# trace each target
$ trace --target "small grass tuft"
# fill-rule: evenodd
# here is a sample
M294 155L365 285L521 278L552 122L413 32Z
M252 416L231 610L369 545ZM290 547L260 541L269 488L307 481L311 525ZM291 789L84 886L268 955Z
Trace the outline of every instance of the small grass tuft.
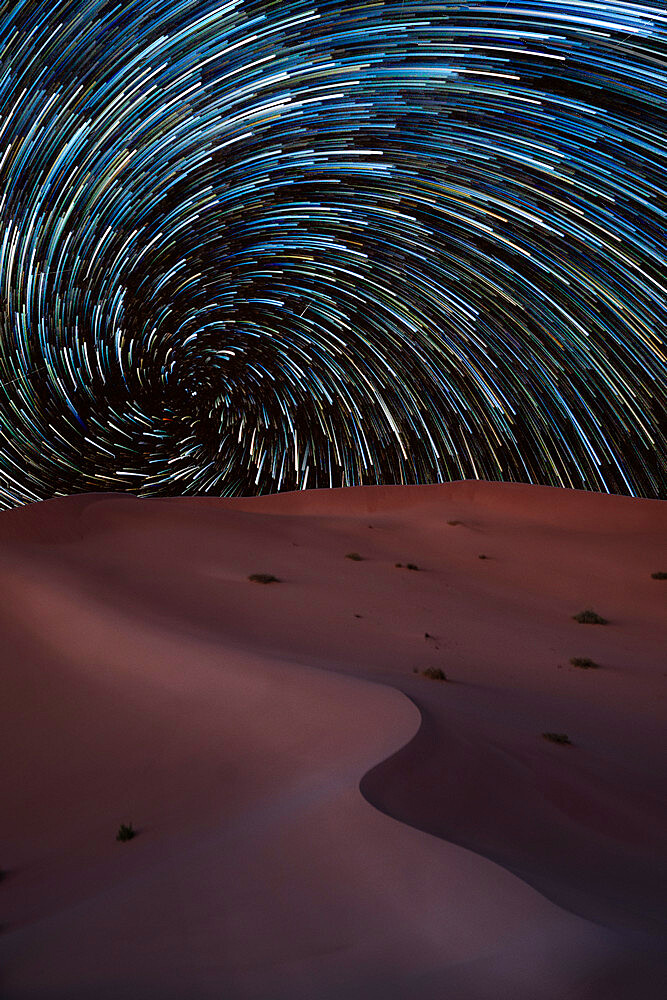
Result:
M362 561L363 557L359 553L355 552L350 553L346 554L345 558L355 561Z
M422 671L422 676L428 679L439 681L447 681L447 677L445 673L442 669L433 667L429 667Z
M667 580L667 572L659 571L651 574L651 578L655 580Z
M489 558L488 556L484 554L481 554L477 557L481 560L485 560Z
M416 566L418 565L411 563L409 563L405 565L407 569L413 571L418 571L420 566Z
M568 735L563 733L549 732L544 732L541 737L550 742L561 745L573 745Z
M599 668L599 664L587 657L575 657L570 659L570 665L583 669Z
M116 836L116 840L120 842L125 842L131 840L137 835L131 823L129 824L121 824Z
M263 584L269 584L275 582L280 582L278 578L272 574L260 573L256 573L248 576L248 580L252 582Z
M583 624L594 624L603 625L608 623L607 620L602 617L595 612L589 609L587 609L573 616L573 620Z

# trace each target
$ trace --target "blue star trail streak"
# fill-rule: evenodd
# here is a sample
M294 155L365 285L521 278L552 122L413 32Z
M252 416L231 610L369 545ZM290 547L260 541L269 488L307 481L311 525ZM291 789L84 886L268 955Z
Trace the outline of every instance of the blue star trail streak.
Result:
M302 0L5 0L0 9L0 506L86 490L126 490L142 495L255 493L296 488L468 478L508 479L649 496L667 496L665 327L667 318L667 10L651 3L507 2L306 2Z

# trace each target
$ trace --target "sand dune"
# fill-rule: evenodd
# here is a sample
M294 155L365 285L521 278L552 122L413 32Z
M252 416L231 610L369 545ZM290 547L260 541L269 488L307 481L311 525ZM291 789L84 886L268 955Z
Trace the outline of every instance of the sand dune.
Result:
M665 716L667 585L650 574L667 568L667 507L664 503L521 485L467 482L425 487L372 487L232 500L188 499L141 500L118 494L75 496L31 505L0 514L3 689L1 726L3 827L0 861L2 996L10 1000L199 1000L413 1000L593 1000L656 1000L667 992L665 945ZM588 607L608 619L607 625L579 625L571 616ZM114 840L119 824L131 820L140 835L125 845ZM566 732L572 746L549 744L542 732ZM280 583L251 584L251 573L274 573ZM592 658L599 669L574 668L572 657ZM426 680L427 668L443 669L448 682Z

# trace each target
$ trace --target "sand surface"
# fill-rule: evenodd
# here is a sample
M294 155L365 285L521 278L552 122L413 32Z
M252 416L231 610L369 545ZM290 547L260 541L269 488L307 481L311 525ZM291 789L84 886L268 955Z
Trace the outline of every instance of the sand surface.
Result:
M117 494L85 495L42 502L0 514L1 761L0 995L6 1000L595 1000L661 1000L667 994L665 877L665 731L667 671L667 581L652 580L651 572L667 571L667 504L523 485L462 482L438 486L357 488L234 500L192 499L141 500ZM571 616L590 607L609 620L605 626L577 624ZM127 844L114 840L121 822L132 822L139 835ZM247 581L249 573L274 573L281 582L263 586ZM567 733L572 746L549 744L542 732ZM573 668L571 657L591 657L599 669ZM429 666L446 671L447 683L422 677Z

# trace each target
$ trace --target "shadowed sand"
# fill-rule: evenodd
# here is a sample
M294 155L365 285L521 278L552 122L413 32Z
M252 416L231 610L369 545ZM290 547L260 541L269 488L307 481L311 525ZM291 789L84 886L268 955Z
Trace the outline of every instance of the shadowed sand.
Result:
M35 504L0 514L0 554L3 687L0 726L2 823L0 902L1 993L6 1000L314 1000L561 1000L659 1000L667 990L667 970L659 955L665 941L665 786L666 582L651 580L651 572L667 569L667 508L664 503L528 486L463 482L438 486L357 488L244 499L141 500L117 494L77 496ZM578 625L571 616L590 606L610 622L604 626ZM132 822L140 835L124 845L114 840L121 822ZM542 732L567 732L573 746L552 745ZM427 681L420 673L430 667L444 669L448 682ZM251 573L274 573L280 583L252 584ZM590 657L600 669L571 667L571 657Z

